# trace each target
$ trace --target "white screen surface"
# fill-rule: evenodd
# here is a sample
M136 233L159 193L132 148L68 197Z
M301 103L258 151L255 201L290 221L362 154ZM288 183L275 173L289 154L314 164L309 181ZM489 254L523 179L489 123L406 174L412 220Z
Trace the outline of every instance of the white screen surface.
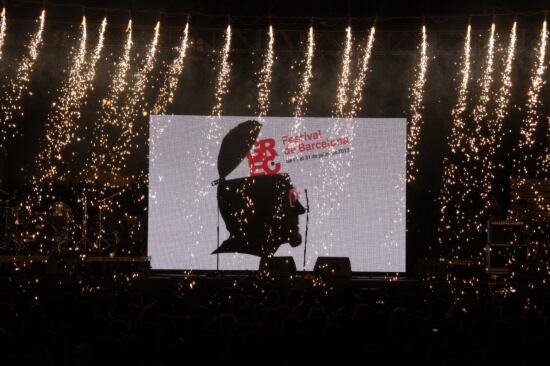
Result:
M277 154L266 169L251 168L249 158L245 157L226 178L231 179L270 172L273 167L279 168L278 173L288 173L302 205L306 206L305 189L309 200L309 220L305 261L307 270L312 270L318 256L349 257L354 272L405 272L405 181L406 159L406 119L355 119L307 118L267 117L260 120L262 125L257 141L274 141L267 149ZM258 119L254 117L150 116L150 134L148 251L153 269L232 270L258 270L260 257L248 254L232 253L210 254L217 248L217 229L219 218L220 244L229 236L224 220L218 216L217 187L211 183L219 178L217 165L221 141L228 132L243 121ZM299 216L299 228L303 242L295 248L283 243L276 252L277 256L293 256L298 269L302 269L304 258L304 244L306 225L306 213ZM255 147L249 154L257 154Z

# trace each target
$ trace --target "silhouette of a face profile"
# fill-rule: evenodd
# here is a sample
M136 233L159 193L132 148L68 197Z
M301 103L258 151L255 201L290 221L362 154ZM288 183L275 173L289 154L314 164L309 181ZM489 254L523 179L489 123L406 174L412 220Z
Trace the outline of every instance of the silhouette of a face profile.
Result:
M218 158L218 170L220 177L217 193L218 204L221 215L229 232L229 237L211 254L226 253L242 253L258 256L264 259L273 256L281 244L288 243L295 248L303 241L299 232L299 221L298 216L304 213L305 209L298 200L288 174L268 174L225 180L226 176L237 167L251 149L257 138L262 125L258 122L252 120L241 123L227 133L222 142Z

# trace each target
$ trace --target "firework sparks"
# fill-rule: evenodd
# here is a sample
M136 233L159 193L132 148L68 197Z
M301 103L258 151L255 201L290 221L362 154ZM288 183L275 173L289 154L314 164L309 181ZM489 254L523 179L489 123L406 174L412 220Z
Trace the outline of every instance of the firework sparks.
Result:
M474 109L473 113L474 129L475 131L473 135L469 140L469 148L475 160L479 159L479 147L488 145L488 140L483 136L482 129L482 125L488 115L487 106L491 97L491 87L493 83L494 57L495 33L495 23L493 23L490 29L490 35L488 43L485 67L481 81L481 92L479 96L479 102Z
M144 94L146 88L149 83L149 77L155 65L156 58L158 47L158 42L160 31L160 22L157 22L153 38L149 46L144 63L137 72L134 78L133 86L130 91L125 104L116 105L115 119L110 123L120 130L120 135L116 137L116 142L110 146L113 154L114 158L106 160L107 169L110 173L112 177L117 177L125 167L127 158L131 155L132 151L135 146L135 142L141 132L137 129L134 129L134 120L140 112L145 116L147 115L147 108Z
M541 157L541 171L546 177L550 169L550 148L546 142L545 147L545 149L543 154ZM550 132L547 128L546 133L546 141L550 140ZM546 210L550 212L550 203L546 203ZM550 126L550 117L547 117L548 122L548 126Z
M460 153L464 153L464 147L461 145L464 137L465 124L463 118L463 114L466 110L471 63L471 26L468 24L464 45L464 52L462 60L462 67L460 71L461 78L459 86L457 102L451 113L452 119L452 130L448 140L448 144L450 148L450 152L449 156L445 157L443 164L444 171L443 172L442 187L440 196L441 208L441 213L439 229L439 243L443 245L444 239L444 234L450 234L451 240L455 241L459 238L458 233L452 231L453 224L461 227L460 232L463 232L463 215L458 208L456 211L456 218L452 218L450 208L451 204L451 200L457 189L459 168L456 161L456 156ZM453 251L461 248L459 244L456 248L452 248Z
M354 86L350 103L350 111L348 115L349 118L352 118L356 116L360 109L360 104L362 100L364 87L365 87L366 79L369 68L369 63L371 56L374 43L375 35L375 26L371 27L371 28L367 42L362 52L363 56L362 61L360 68L358 77L356 78Z
M303 66L303 69L298 89L295 95L291 98L291 102L295 104L294 115L295 119L292 128L292 134L297 134L302 129L303 117L305 114L309 97L311 92L311 82L313 78L313 60L315 49L314 29L311 25L308 32L307 45L307 49L304 58L301 62Z
M211 113L209 129L208 133L206 137L208 143L205 148L201 147L200 154L203 158L198 161L197 168L197 184L201 186L199 190L202 197L208 193L207 185L203 181L202 169L207 166L213 164L212 153L209 143L219 144L221 126L220 125L217 117L220 117L223 111L223 104L224 96L228 93L231 70L231 63L229 59L231 47L231 39L232 35L231 26L228 25L225 32L225 42L220 54L221 54L219 62L218 71L214 96L215 101Z
M43 10L38 20L38 27L36 33L32 36L29 44L27 47L27 53L18 65L15 77L11 79L7 88L2 97L1 106L2 106L0 114L1 118L0 133L0 147L4 146L8 137L13 136L14 132L9 132L15 130L16 124L14 120L17 114L21 112L20 102L23 95L27 90L30 82L30 76L33 70L35 62L38 57L43 41L43 32L45 21L46 12ZM2 19L5 21L5 12Z
M321 159L321 185L317 187L320 196L325 197L322 201L317 203L317 210L320 214L316 219L316 226L325 227L325 221L334 211L339 209L340 203L338 198L344 191L346 183L350 175L351 163L353 159L353 148L345 159L340 154ZM351 26L346 28L346 41L342 61L341 69L333 115L336 119L332 120L327 132L333 138L339 138L344 137L350 141L351 147L354 135L354 122L351 113L346 113L347 107L355 102L350 100L351 56L353 45ZM351 98L357 97L357 101L361 101L361 95L365 80L374 37L374 28L373 26L364 50L360 73L364 72L362 79L356 81ZM321 246L324 251L328 251L333 244L330 238L333 233L329 230L323 237ZM330 148L332 154L336 148Z
M471 126L464 126L461 132L464 145L463 149L455 152L454 168L461 166L452 177L455 183L453 190L456 199L453 205L453 209L457 216L453 224L458 224L452 230L459 233L458 247L463 243L476 242L481 239L480 235L485 229L485 222L482 218L484 198L482 186L483 178L479 175L483 170L484 156L489 143L488 132L488 114L487 107L490 102L492 95L493 74L494 68L495 24L493 23L490 28L484 67L480 85L481 89L477 103L471 114L473 123ZM470 253L473 259L479 259L480 253ZM467 214L469 209L474 214Z
M79 117L79 111L74 108L78 102L84 85L84 81L83 71L85 63L87 33L86 18L83 17L78 49L75 53L68 76L63 85L59 94L57 101L52 104L52 108L48 116L45 146L39 153L36 160L37 168L37 173L32 180L32 185L38 204L42 201L43 183L47 183L51 184L51 180L59 175L61 171L66 172L62 168L63 158L62 154L65 148L72 140L74 129L74 119Z
M518 146L519 150L519 156L514 161L514 166L516 171L520 177L519 185L527 185L526 178L539 176L546 177L550 164L550 157L548 143L547 141L541 141L536 145L537 141L536 134L539 120L541 119L539 108L542 103L540 95L541 89L545 85L544 74L547 68L546 61L546 49L548 36L547 25L547 21L544 19L541 29L540 39L538 44L537 57L533 68L527 96L526 111L526 115L522 122L520 133ZM535 196L534 201L541 213L550 211L550 206L541 193L536 189L532 188ZM546 129L544 138L548 138L549 134L548 130ZM542 147L539 154L537 147ZM512 197L513 201L519 197Z
M464 143L463 149L455 152L456 163L463 165L452 177L456 183L454 190L455 195L458 199L454 203L453 207L458 217L456 221L462 228L456 227L456 231L460 231L461 240L465 242L473 241L479 238L478 234L484 230L485 226L481 219L484 196L482 190L482 179L479 175L483 169L484 155L489 143L488 133L487 108L492 96L493 73L494 69L495 23L490 28L484 67L482 72L478 102L471 113L473 124L469 126L463 126L460 137ZM466 215L467 209L475 211L473 215Z
M260 79L258 85L258 106L259 110L258 117L266 116L269 110L269 102L270 90L272 78L272 72L274 60L274 31L271 25L268 32L269 37L268 46L266 51L264 57L262 68L260 72Z
M27 197L24 207L30 213L32 209L40 206L45 200L54 199L54 180L64 174L70 174L70 166L64 158L65 148L73 141L75 128L75 120L80 117L79 111L76 107L85 84L84 69L86 50L87 29L85 16L80 26L81 30L77 49L71 51L73 58L69 72L54 103L53 103L47 118L45 139L43 145L35 160L36 170L31 179L32 192ZM47 242L48 238L46 234L42 239Z
M108 155L107 149L110 145L107 130L109 124L117 123L118 114L117 114L120 95L126 90L127 84L126 78L131 65L130 60L131 52L133 44L132 22L130 19L126 31L126 39L123 51L116 65L115 72L108 90L106 98L102 98L98 115L97 122L93 127L93 132L91 153L86 164L86 168L82 173L87 175L86 179L93 182L97 182L101 169L101 174L104 174L105 162Z
M168 73L160 90L159 95L152 110L152 114L161 114L165 113L167 106L172 103L175 92L179 84L180 77L184 67L184 62L188 48L189 42L189 23L187 23L185 27L182 42L179 48L178 55L173 61L168 69ZM163 125L156 128L155 131L151 131L151 135L149 140L150 150L150 159L155 160L157 156L155 143L160 138L167 126Z
M97 45L94 50L90 60L87 65L86 64L87 69L85 73L85 79L87 86L81 98L82 100L85 95L85 93L91 85L89 84L94 80L96 71L96 66L101 57L102 51L104 47L104 36L107 25L107 20L108 19L104 18L100 26Z
M351 68L351 56L353 43L351 26L346 27L346 42L344 52L342 58L342 63L340 75L338 82L337 95L335 109L333 112L333 117L337 117L340 118L344 117L345 106L346 107L348 103L348 92L350 80Z
M6 13L5 8L3 8L1 13L0 14L0 61L2 58L2 52L3 46L5 42L6 30Z
M220 66L216 84L215 97L215 103L212 109L211 116L221 116L223 109L223 101L224 97L228 92L228 88L230 79L231 65L229 59L231 43L231 36L232 34L230 25L228 25L226 29L225 36L225 44L222 50L221 55Z
M131 66L131 61L130 56L133 45L133 41L132 20L129 20L126 30L126 40L124 49L122 55L117 64L115 74L108 93L109 99L104 100L102 104L107 106L112 105L111 101L122 93L126 88L127 84L126 77Z
M545 62L547 40L548 36L547 27L547 21L545 20L542 25L540 39L538 47L537 58L534 66L532 72L531 80L527 96L528 98L526 106L526 115L522 122L522 126L520 131L519 148L521 157L516 162L516 171L525 175L530 174L528 164L535 159L533 149L535 142L535 133L538 122L540 118L538 110L541 103L540 98L540 92L545 82L543 78L547 66Z
M203 204L203 198L208 195L211 190L210 182L204 174L205 169L215 166L215 160L213 157L213 152L220 143L221 127L219 119L222 115L224 98L228 92L231 70L230 54L232 33L230 24L228 25L225 32L225 41L223 47L219 53L218 70L214 95L214 104L212 108L209 120L209 129L206 138L206 143L200 146L199 151L198 158L195 163L195 172L196 174L195 187L198 193L194 200L189 204L183 206L185 220L195 220L198 224L190 234L194 238L194 244L197 245L200 240L203 227L201 214L197 214L199 206ZM191 252L189 252L190 257L195 255Z
M462 79L460 84L458 100L456 105L452 112L453 120L453 127L457 130L464 128L464 123L462 119L462 113L466 110L467 102L468 88L470 77L471 59L470 61L471 53L471 27L472 26L468 25L464 49L463 67L461 71Z
M37 167L38 173L32 180L34 191L37 195L38 203L43 198L41 194L44 182L51 186L54 179L70 175L72 159L64 157L65 150L71 144L78 140L77 135L77 123L81 116L81 109L92 86L97 63L101 57L104 44L104 35L108 20L103 19L99 31L97 44L88 62L86 62L87 26L85 17L83 17L78 50L74 53L74 58L68 76L63 85L57 101L52 105L52 109L48 117L48 129L46 133L45 146L37 157Z
M182 42L179 48L178 55L169 67L167 75L159 92L159 95L152 110L152 114L164 114L167 106L173 102L174 94L179 84L180 79L184 66L184 62L187 52L189 44L189 23L187 23L185 27Z
M311 92L310 90L311 86L311 81L313 77L313 60L315 48L314 31L313 27L309 27L307 46L307 50L304 61L304 70L301 79L297 95L294 97L295 103L294 117L298 119L305 115L308 99Z
M419 154L417 148L419 141L423 122L424 100L424 95L428 62L427 50L428 48L426 26L422 26L422 39L420 47L420 56L416 70L416 76L413 84L410 90L410 98L411 100L409 130L407 145L408 156L407 165L408 169L407 174L407 178L408 182L413 182L418 171L416 165L416 161Z
M492 182L494 178L494 172L495 168L493 159L500 144L502 139L502 123L507 115L511 92L512 84L511 76L513 63L515 56L516 42L517 38L516 34L517 24L515 21L510 31L509 42L507 49L506 57L504 61L504 69L501 75L501 85L496 98L495 116L489 120L487 125L488 129L488 148L483 157L482 172L481 176L482 182L482 196L487 197L492 188Z

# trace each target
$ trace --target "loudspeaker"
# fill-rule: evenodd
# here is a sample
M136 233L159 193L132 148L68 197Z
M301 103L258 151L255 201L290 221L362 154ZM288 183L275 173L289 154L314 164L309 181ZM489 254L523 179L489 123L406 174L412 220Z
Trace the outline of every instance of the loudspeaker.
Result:
M319 277L326 278L344 278L349 279L352 275L350 259L347 257L318 257L318 258L314 267L314 274Z
M267 271L269 276L278 277L290 277L296 275L296 266L293 257L289 256L279 256L277 257L271 257L260 263L260 270L264 269Z

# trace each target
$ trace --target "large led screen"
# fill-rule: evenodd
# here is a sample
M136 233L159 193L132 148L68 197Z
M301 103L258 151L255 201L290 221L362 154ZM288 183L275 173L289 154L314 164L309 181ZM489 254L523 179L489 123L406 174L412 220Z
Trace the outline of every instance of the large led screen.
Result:
M327 118L248 117L170 116L151 116L150 125L148 251L153 269L228 270L256 270L262 258L273 256L292 256L298 269L312 270L318 257L350 257L353 272L405 272L405 232L406 119L372 118L341 119Z

